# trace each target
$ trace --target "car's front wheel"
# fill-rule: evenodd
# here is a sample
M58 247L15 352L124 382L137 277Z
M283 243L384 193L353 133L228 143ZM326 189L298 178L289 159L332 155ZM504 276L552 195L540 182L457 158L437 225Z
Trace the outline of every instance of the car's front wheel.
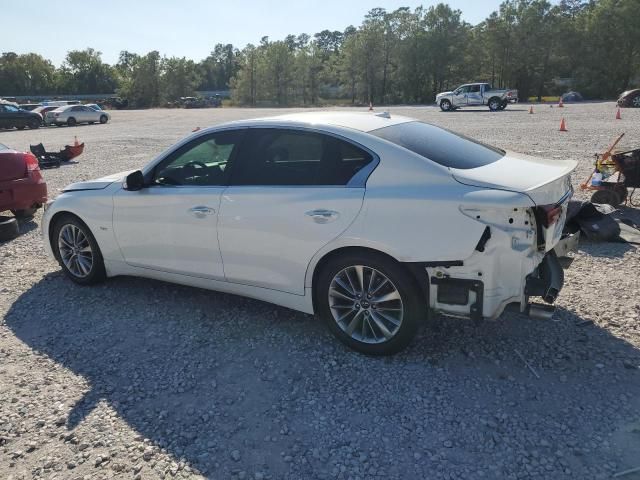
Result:
M79 284L86 285L98 283L106 279L106 274L102 255L95 239L87 225L75 216L66 214L56 220L52 230L51 242L56 258L65 273L70 279Z
M67 125L71 127L76 125L76 119L74 117L70 117L67 121Z
M639 108L640 108L640 94L637 94L631 101L631 103L632 107Z
M108 120L108 117L105 115L101 115L99 120L101 124L106 124Z
M440 104L440 107L442 111L447 112L452 110L452 105L450 101L445 99L446 100L442 100Z
M362 353L373 355L388 355L396 353L406 347L415 336L420 320L426 317L426 302L411 275L395 261L382 255L362 253L354 253L330 259L320 272L316 283L316 305L319 314L326 322L330 330L337 338L348 346Z

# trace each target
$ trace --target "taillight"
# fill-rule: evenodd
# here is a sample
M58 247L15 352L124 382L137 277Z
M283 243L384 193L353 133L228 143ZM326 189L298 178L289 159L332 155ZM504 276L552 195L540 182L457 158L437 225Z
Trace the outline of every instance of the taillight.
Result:
M539 218L541 222L544 227L548 227L556 223L560 217L562 211L562 207L556 204L548 205L539 206L538 208L539 214L540 212Z
M29 153L24 154L27 172L39 170L39 164L37 159L33 154Z

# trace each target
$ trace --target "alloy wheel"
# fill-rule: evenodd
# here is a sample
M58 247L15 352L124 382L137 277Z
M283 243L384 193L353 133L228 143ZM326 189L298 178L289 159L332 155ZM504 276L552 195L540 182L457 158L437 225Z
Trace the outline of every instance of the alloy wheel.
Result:
M354 265L343 269L334 276L330 285L328 295L329 306L334 320L341 329L353 339L363 343L374 344L386 342L393 338L399 330L403 320L404 308L401 296L397 288L387 276L374 268L362 265Z
M640 106L640 95L637 95L633 98L632 103L634 107L639 108Z
M61 259L67 269L75 276L79 278L84 278L88 276L93 266L94 256L88 236L78 227L72 224L66 224L61 228L58 238L58 246Z

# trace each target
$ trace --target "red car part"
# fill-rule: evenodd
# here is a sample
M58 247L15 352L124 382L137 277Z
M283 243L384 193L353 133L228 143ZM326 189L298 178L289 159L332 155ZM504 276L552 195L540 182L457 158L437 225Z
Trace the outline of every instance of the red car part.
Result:
M47 187L40 170L37 159L33 154L11 150L1 150L0 155L0 211L10 210L14 212L28 210L41 207L47 200Z

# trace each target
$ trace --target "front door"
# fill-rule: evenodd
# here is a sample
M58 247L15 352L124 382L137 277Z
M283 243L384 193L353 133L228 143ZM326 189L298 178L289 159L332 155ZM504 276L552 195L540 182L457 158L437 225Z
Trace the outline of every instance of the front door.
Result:
M364 183L356 184L350 180L374 160L370 154L352 144L334 137L301 129L250 129L243 143L247 146L241 152L228 189L222 195L219 218L219 236L226 280L232 282L257 286L303 295L306 270L316 252L347 229L361 209L364 195Z
M217 220L221 194L225 190L241 131L224 131L199 137L162 160L148 176L148 186L138 191L120 190L114 194L114 231L123 256L126 262L134 266L207 278L224 279L224 273L218 241Z
M461 86L453 92L453 103L454 107L461 107L467 105L467 99L469 88L469 86Z

